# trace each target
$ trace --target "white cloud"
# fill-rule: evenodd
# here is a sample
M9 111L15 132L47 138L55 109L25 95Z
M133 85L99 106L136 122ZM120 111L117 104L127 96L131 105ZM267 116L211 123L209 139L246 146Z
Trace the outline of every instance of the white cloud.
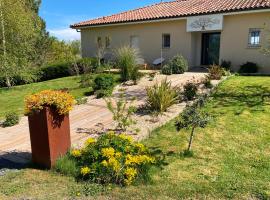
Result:
M78 40L80 39L80 33L73 29L68 28L66 29L53 29L49 30L49 33L53 36L57 37L58 39L67 41Z

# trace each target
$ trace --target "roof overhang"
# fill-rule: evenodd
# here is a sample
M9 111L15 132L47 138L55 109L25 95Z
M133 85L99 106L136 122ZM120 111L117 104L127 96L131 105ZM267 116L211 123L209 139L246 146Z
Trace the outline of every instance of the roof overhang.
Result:
M206 15L223 14L224 16L233 15L246 14L255 13L270 12L270 8L264 9L266 8L256 8L258 9L246 10L236 10L228 12L211 12L190 15L180 16L169 17L141 20L127 21L119 22L107 23L103 24L85 25L77 26L71 25L70 28L78 30L92 28L107 27L114 26L129 25L138 24L153 23L169 21L182 20L184 20L188 18L189 17Z

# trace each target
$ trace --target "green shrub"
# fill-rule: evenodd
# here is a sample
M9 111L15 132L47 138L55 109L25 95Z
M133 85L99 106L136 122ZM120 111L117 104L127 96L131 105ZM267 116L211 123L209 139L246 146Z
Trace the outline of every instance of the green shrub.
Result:
M166 80L164 80L160 83L162 84L155 84L154 86L146 88L147 92L147 105L151 111L157 112L158 113L162 113L166 111L167 111L168 108L174 104L177 103L178 97L176 89L171 86L171 83Z
M57 160L55 165L54 168L55 171L59 172L64 175L71 176L78 176L80 172L77 166L76 160L72 159L70 159L70 155L66 155L62 157L61 157Z
M165 75L172 75L172 70L170 66L168 65L164 65L162 68L161 73Z
M171 69L172 69L172 73L175 74L182 74L188 70L188 63L186 59L181 55L177 55L175 56L170 60L168 64Z
M82 105L87 103L88 99L86 98L78 98L76 99L77 105Z
M98 62L96 58L82 58L80 59L73 64L75 65L74 68L76 65L79 71L79 74L90 73L95 73L98 68Z
M41 68L41 76L40 81L45 81L54 79L59 78L70 76L71 76L70 67L71 69L72 63L68 62L64 63L60 63L47 66Z
M220 66L227 71L231 69L231 61L222 60L221 63L221 65Z
M92 138L87 139L84 146L80 149L73 149L68 157L71 162L69 163L65 161L65 164L61 164L57 169L60 173L76 174L76 177L91 182L103 184L108 184L110 183L122 185L130 185L135 181L142 177L147 177L150 167L155 163L155 159L144 145L133 141L132 138L123 134L117 135L113 132L110 132L101 136L96 140Z
M112 95L113 89L114 88L110 88L108 89L102 89L95 91L96 97L99 98L108 97Z
M197 94L198 88L197 84L195 83L189 82L185 84L184 87L183 95L185 99L189 101L194 99Z
M248 62L240 66L239 73L257 73L259 69L258 65L256 63L250 62Z
M213 84L211 82L211 78L210 80L209 76L206 76L204 80L203 81L203 85L206 86L204 87L209 89L213 88Z
M13 112L9 113L5 115L5 120L2 125L4 127L10 127L15 125L19 123L19 115L17 113Z
M113 101L110 99L106 99L107 109L108 107L109 111L113 114L113 120L117 123L116 128L117 129L119 129L123 131L126 131L128 127L135 123L135 121L131 117L134 112L136 112L136 108L133 106L131 106L132 102L129 103L131 104L128 104L127 99L124 98L124 94L121 94L119 99L116 103L116 107L113 106Z
M127 46L125 46L118 49L117 48L116 54L117 64L120 69L120 72L122 81L128 81L134 79L132 80L136 79L134 77L137 76L136 78L137 81L138 77L138 73L134 73L134 71L138 66L138 61L140 58L139 53L137 50ZM133 73L133 78L132 79L132 75Z
M94 85L95 83L94 88L96 90L106 90L110 89L114 87L115 83L114 77L110 74L100 74L96 76L94 80Z
M94 80L93 80L94 78L92 74L83 74L82 76L81 74L80 87L84 88L91 87L95 86L94 85Z
M216 65L212 65L208 68L209 74L209 78L212 80L220 80L222 77L224 73L224 68L223 70L220 66Z

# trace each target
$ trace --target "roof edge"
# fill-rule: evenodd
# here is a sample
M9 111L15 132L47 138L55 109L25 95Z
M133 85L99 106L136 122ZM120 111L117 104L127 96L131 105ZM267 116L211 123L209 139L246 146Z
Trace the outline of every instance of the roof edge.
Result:
M252 8L244 9L237 9L221 11L205 12L197 14L180 15L176 16L165 17L153 18L137 20L122 21L118 22L103 23L80 25L75 25L77 24L70 25L70 28L75 29L77 29L89 27L98 27L114 25L120 24L118 25L125 24L131 24L137 22L143 22L154 21L170 19L175 19L179 18L180 19L186 17L199 16L206 15L219 14L232 13L250 11L269 10L270 8L268 7L261 6L261 7Z

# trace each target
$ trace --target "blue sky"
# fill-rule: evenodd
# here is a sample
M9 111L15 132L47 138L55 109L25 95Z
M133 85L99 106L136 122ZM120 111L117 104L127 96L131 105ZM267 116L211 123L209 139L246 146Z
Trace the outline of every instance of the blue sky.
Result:
M70 29L68 26L76 22L87 20L98 17L108 15L114 14L119 12L128 10L140 7L151 4L160 2L162 0L43 0L40 12L40 14L44 20L45 19L47 26L47 30L53 35L62 40L72 40L80 38L80 34L75 31Z

